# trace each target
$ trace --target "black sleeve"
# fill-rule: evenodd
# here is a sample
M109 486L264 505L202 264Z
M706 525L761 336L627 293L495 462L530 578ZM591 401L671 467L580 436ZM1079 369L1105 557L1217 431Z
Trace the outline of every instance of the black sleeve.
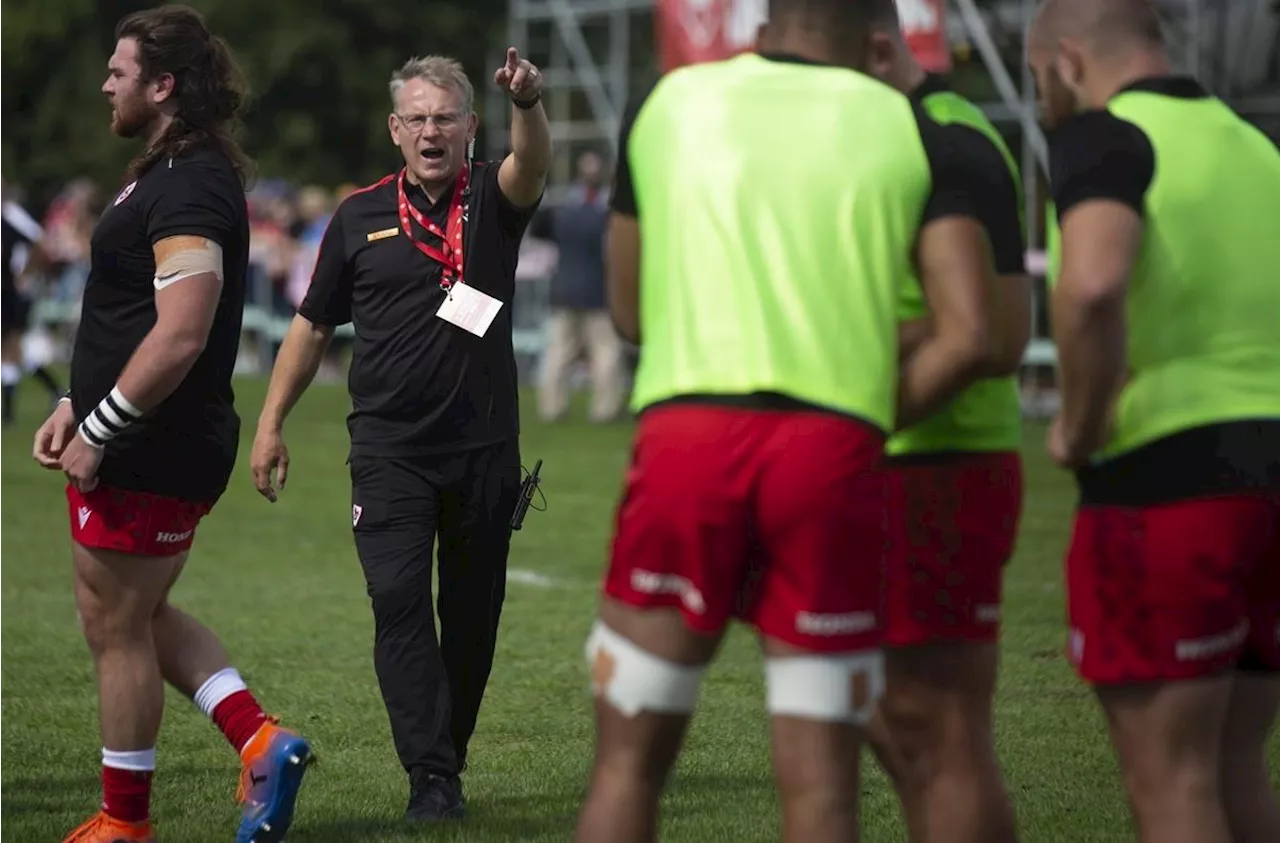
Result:
M529 225L528 232L531 236L542 239L555 241L555 228L552 210L542 209L533 218Z
M639 216L634 190L629 158L629 140L636 117L652 90L642 96L634 100L627 108L621 120L615 168L613 190L610 201L610 210L633 217Z
M931 120L921 110L917 110L917 119L932 174L932 189L923 214L922 224L949 216L966 216L977 220L985 229L992 247L996 271L1001 275L1025 273L1025 242L1021 220L1017 185L1013 174L999 148L981 132L969 126L957 123L942 125Z
M1145 196L1154 178L1155 154L1149 139L1139 127L1106 111L1089 111L1075 116L1056 129L1049 138L1050 186L1058 218L1062 219L1070 208L1089 199L1109 199L1123 203L1140 215L1144 215Z
M352 275L346 251L346 241L340 205L338 211L334 213L323 235L309 287L297 313L315 325L338 326L351 321L352 295Z
M501 162L486 162L480 166L481 189L485 192L484 201L495 203L497 210L497 220L504 237L516 241L522 238L531 220L537 213L541 205L542 197L528 207L519 207L512 203L502 191L498 178Z
M183 235L201 236L226 247L239 233L246 200L242 189L232 173L195 161L180 162L168 172L155 198L147 209L147 233L151 244L168 237Z

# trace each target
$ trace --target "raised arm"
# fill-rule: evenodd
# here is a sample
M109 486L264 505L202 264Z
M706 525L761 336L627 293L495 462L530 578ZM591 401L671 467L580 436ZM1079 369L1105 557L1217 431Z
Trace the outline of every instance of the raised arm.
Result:
M920 113L916 114L932 173L932 188L923 213L916 248L917 273L930 313L931 329L920 337L915 351L903 361L899 384L897 428L907 428L932 415L983 374L996 354L998 334L994 325L995 268L983 215L987 191L984 147L974 142L972 130L959 126L940 126Z
M498 176L500 189L509 201L518 208L530 207L540 199L544 191L551 158L551 136L547 117L540 100L542 74L529 60L521 59L515 46L507 50L506 64L495 72L494 82L512 98L511 152L500 165Z

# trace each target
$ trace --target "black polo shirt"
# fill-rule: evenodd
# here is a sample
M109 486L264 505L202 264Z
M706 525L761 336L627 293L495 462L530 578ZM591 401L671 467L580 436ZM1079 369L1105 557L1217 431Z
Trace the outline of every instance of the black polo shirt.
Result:
M1140 506L1257 489L1280 490L1280 419L1255 419L1210 424L1174 433L1115 458L1079 469L1077 477L1083 505ZM1104 198L1125 205L1147 220L1146 195L1155 177L1157 162L1153 143L1142 128L1104 109L1079 113L1055 129L1048 138L1050 184L1059 221L1079 203ZM1141 79L1127 86L1124 91L1143 91L1175 99L1199 99L1211 96L1196 80L1188 77L1170 76Z
M338 207L322 239L312 282L298 313L316 325L336 326L351 322L356 332L349 382L353 408L348 420L352 456L428 455L469 449L513 439L519 433L516 365L512 345L512 309L519 244L538 203L526 208L515 207L498 188L498 163L476 162L471 183L469 216L463 227L464 282L502 302L502 308L482 338L435 316L446 296L440 284L443 267L419 251L401 229L398 211L398 172L350 196ZM419 188L405 184L410 201L441 229L445 229L452 189L433 204ZM440 242L414 223L413 237L434 247Z
M240 420L235 408L232 383L242 327L249 244L248 211L243 187L229 159L212 147L162 159L120 192L96 224L91 239L91 261L71 363L71 397L77 420L82 421L113 388L136 349L156 323L154 243L170 236L195 235L217 242L222 248L224 281L206 346L179 386L141 421L107 443L99 475L103 485L199 502L215 502L225 489L238 452Z

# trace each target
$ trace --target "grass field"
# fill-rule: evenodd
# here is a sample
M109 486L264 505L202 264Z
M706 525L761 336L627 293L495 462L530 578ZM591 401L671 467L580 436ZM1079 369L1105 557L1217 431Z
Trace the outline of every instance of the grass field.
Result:
M217 629L264 705L312 738L322 761L308 775L291 841L546 841L567 839L585 780L592 735L582 644L590 624L630 427L539 426L527 404L522 449L527 466L541 457L549 511L531 513L514 542L502 637L466 780L471 816L459 826L408 829L400 825L407 784L395 758L371 663L371 618L352 544L346 455L346 394L337 386L315 386L301 402L287 430L293 460L288 489L273 507L258 496L248 480L248 445L264 385L249 379L239 386L246 438L231 490L204 526L174 600ZM99 749L92 669L74 617L62 476L41 471L29 458L31 434L41 419L36 387L28 387L24 416L3 435L3 697L2 838L17 843L53 843L97 806ZM1097 843L1132 839L1112 755L1094 702L1062 657L1064 623L1060 563L1073 496L1068 480L1043 457L1042 429L1027 430L1027 500L1017 556L1008 573L1003 668L997 715L999 749L1026 842ZM664 841L776 841L778 811L769 780L760 659L748 634L737 629L707 679L698 716L664 805ZM189 702L170 691L161 739L153 811L162 841L230 841L237 821L235 754ZM903 840L895 800L884 779L868 759L864 787L864 825L867 841Z

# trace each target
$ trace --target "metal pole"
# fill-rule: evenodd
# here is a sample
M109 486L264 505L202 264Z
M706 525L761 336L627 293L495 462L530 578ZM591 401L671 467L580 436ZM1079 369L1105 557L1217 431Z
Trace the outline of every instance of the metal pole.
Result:
M978 9L972 0L955 0L962 22L978 49L998 91L1007 105L1018 112L1018 119L1040 165L1047 172L1048 165L1047 144L1043 133L1036 120L1034 111L1028 112L1022 105L1021 98Z
M612 101L619 112L625 108L630 96L629 87L629 75L631 63L630 36L630 11L624 7L619 7L612 12L610 24L610 49L609 64L610 90Z
M573 80L569 83L561 85L551 92L546 104L548 118L552 134L553 144L552 168L549 181L560 184L568 182L570 167L566 162L572 160L576 139L562 136L563 128L572 122L572 102L573 90L578 86L578 75L570 70L571 64L568 58L563 38L557 30L551 29L548 33L550 37L550 67L567 71L563 75Z
M1200 72L1201 30L1201 22L1200 5L1198 0L1187 0L1187 47L1186 72L1193 77L1198 77ZM1227 60L1224 54L1223 61Z
M1021 161L1024 201L1024 213L1026 229L1026 244L1028 249L1035 249L1039 242L1039 181L1037 168L1036 151L1030 135L1024 130L1022 134L1022 152ZM1034 80L1028 65L1024 62L1022 66L1021 80L1023 113L1035 114L1037 109ZM1024 32L1028 29L1035 11L1035 0L1022 0L1022 5Z

